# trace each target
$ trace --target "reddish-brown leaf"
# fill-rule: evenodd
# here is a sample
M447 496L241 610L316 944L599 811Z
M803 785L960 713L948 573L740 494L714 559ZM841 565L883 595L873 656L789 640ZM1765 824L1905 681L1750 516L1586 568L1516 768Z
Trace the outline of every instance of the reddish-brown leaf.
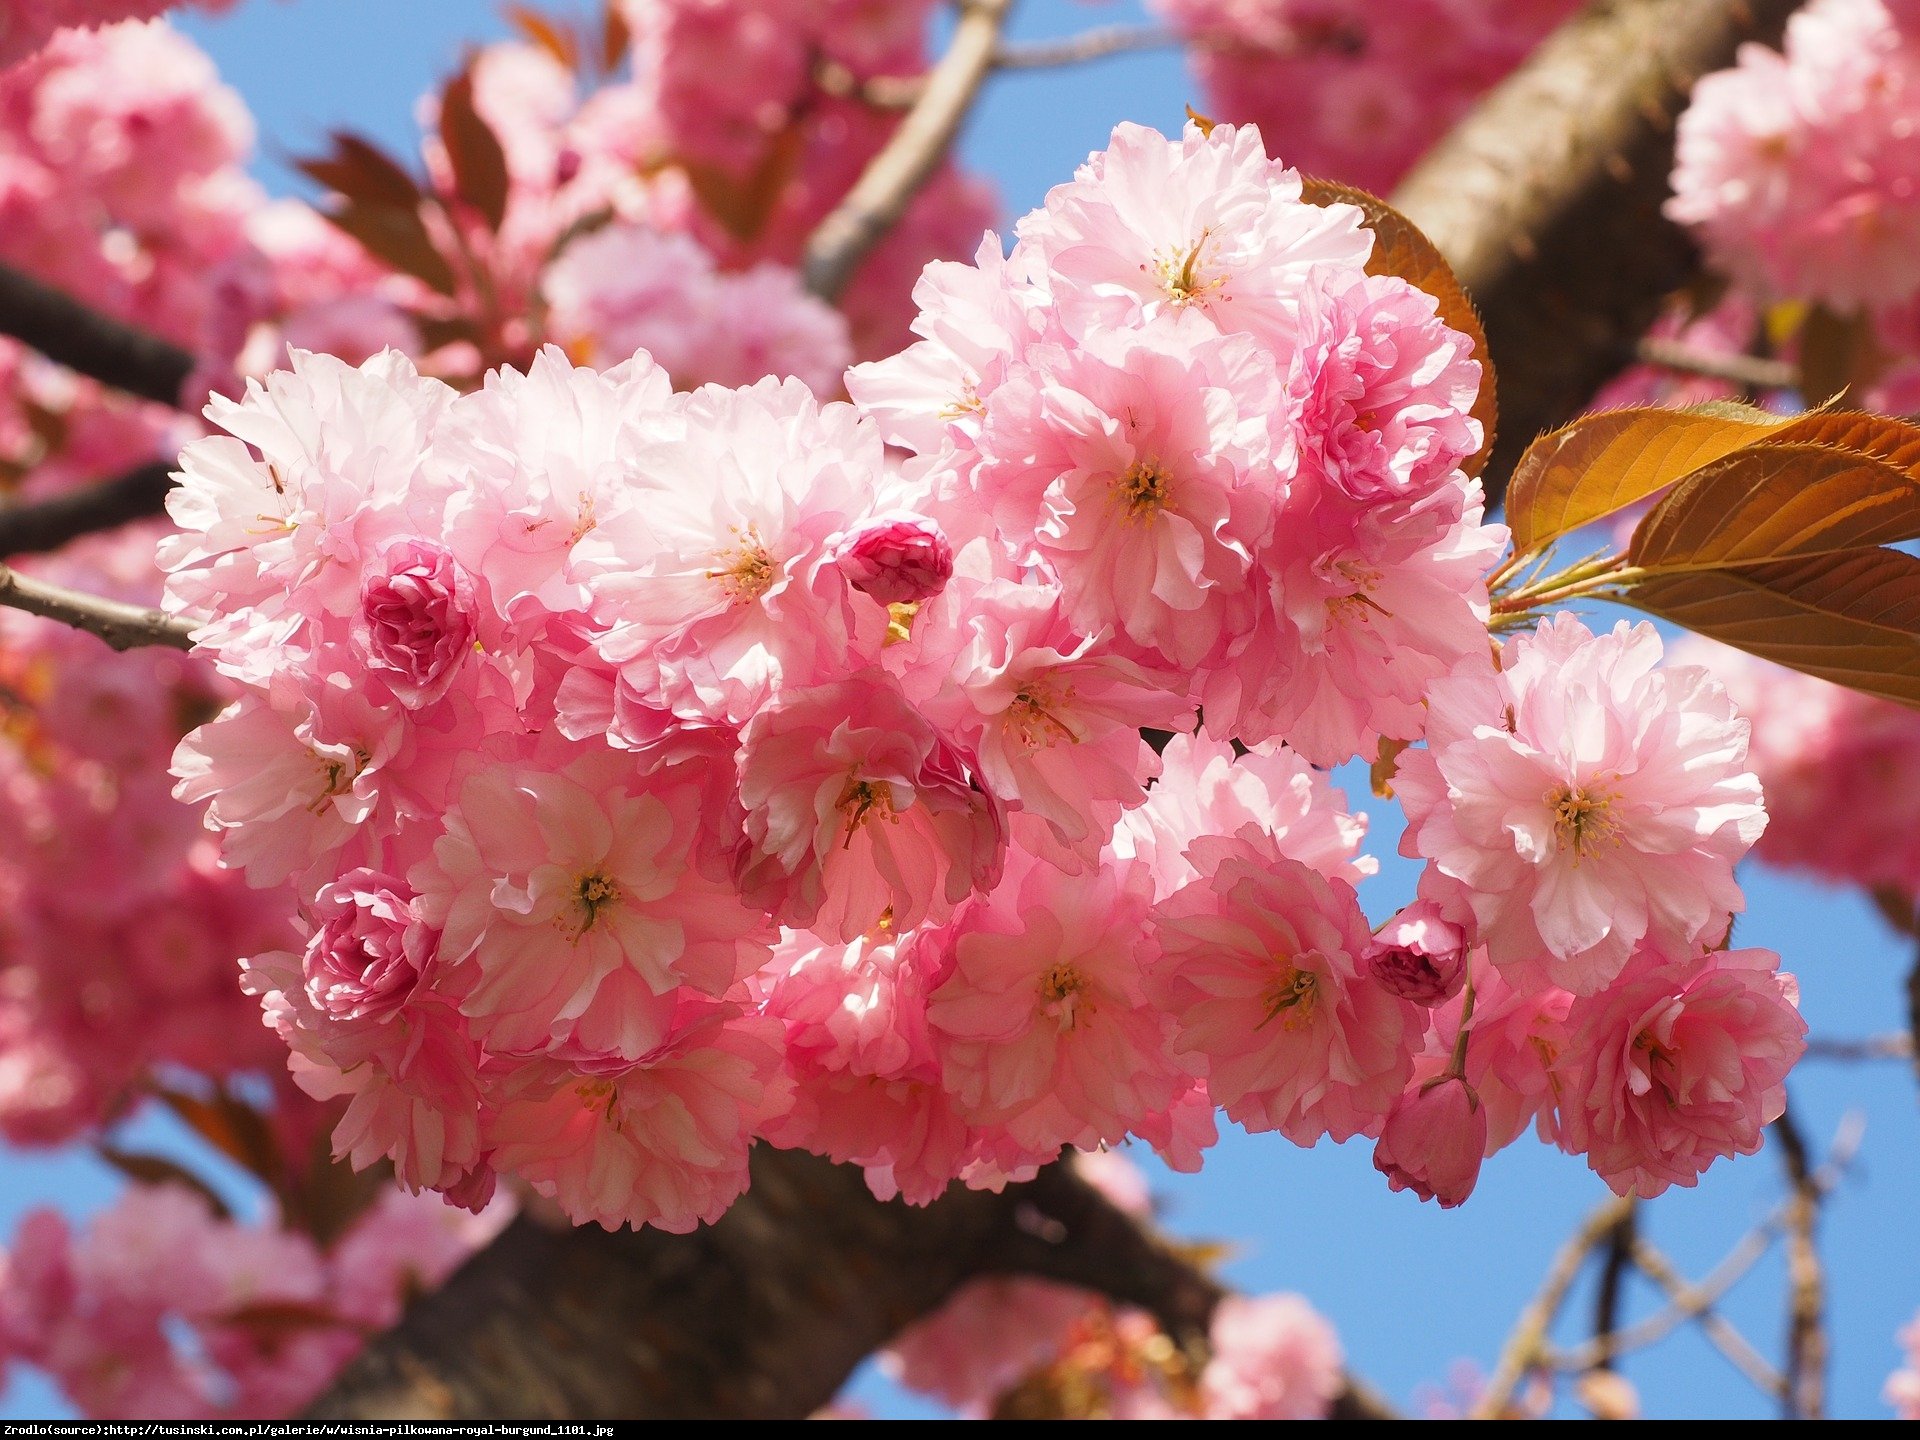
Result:
M1481 382L1472 413L1483 425L1483 446L1462 465L1470 477L1479 475L1495 443L1498 417L1496 376L1479 313L1443 255L1414 223L1376 195L1343 183L1303 176L1303 199L1317 205L1344 203L1362 210L1365 226L1374 234L1374 245L1366 268L1370 273L1395 275L1436 298L1440 320L1472 341L1472 354L1481 366Z
M507 158L497 135L476 109L471 67L453 79L442 94L439 131L453 170L455 194L484 218L490 228L497 231L504 221L510 186Z
M741 180L723 168L696 161L679 161L704 208L740 243L752 243L762 234L783 191L797 168L805 141L799 125L788 125L771 137L768 147L751 173Z
M1820 445L1870 455L1920 480L1920 427L1906 420L1860 411L1814 410L1760 440L1760 445Z
M156 1095L205 1140L253 1174L272 1183L278 1180L283 1169L276 1139L266 1121L250 1107L221 1091L207 1099L165 1087L156 1089Z
M200 1177L176 1162L163 1156L125 1151L103 1141L95 1147L101 1159L132 1180L147 1185L176 1184L191 1190L207 1201L214 1214L223 1219L231 1218L231 1211L219 1195Z
M532 43L546 50L567 69L577 71L580 65L580 45L570 27L530 5L511 4L505 7L505 14L510 24Z
M631 32L623 10L616 0L606 0L602 32L601 61L602 73L611 74L624 62L631 44Z
M358 241L371 254L404 273L413 275L441 294L451 296L457 288L454 271L434 243L418 209L349 201L326 212L328 220Z
M1564 536L1659 492L1696 470L1793 422L1745 407L1721 406L1684 410L1636 408L1591 414L1538 438L1521 457L1509 485L1506 508L1516 554L1535 554Z
M1920 560L1895 550L1868 549L1743 568L1657 576L1632 587L1624 596L1631 605L1750 653L1881 698L1920 708Z
M1866 454L1805 444L1768 443L1744 448L1696 471L1680 483L1639 523L1629 551L1629 563L1645 570L1715 569L1894 543L1920 536L1920 484L1898 469Z
M348 199L360 203L409 208L417 204L422 195L418 184L402 165L373 144L348 132L334 132L330 137L333 148L330 155L296 162L296 167L311 178Z

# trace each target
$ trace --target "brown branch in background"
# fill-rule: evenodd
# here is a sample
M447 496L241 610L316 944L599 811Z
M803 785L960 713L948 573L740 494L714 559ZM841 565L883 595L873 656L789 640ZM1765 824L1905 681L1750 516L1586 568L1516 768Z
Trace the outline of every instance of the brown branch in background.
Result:
M193 402L181 393L197 365L193 356L182 348L97 311L21 272L0 264L0 334L11 336L68 368L128 394L180 409Z
M1710 1303L1702 1298L1699 1287L1690 1286L1663 1253L1643 1239L1635 1244L1633 1255L1636 1266L1663 1290L1676 1310L1689 1314L1699 1325L1703 1334L1752 1384L1774 1398L1785 1398L1789 1392L1787 1381L1728 1320L1710 1308Z
M117 651L157 646L188 650L192 648L191 633L196 627L190 622L169 616L158 610L85 594L26 577L0 564L0 607L14 608L91 633Z
M1662 337L1646 336L1637 345L1637 355L1642 362L1679 373L1726 382L1751 393L1794 388L1800 383L1796 367L1785 361L1750 355L1703 352L1678 341Z
M838 298L863 259L893 227L942 162L993 65L995 53L1014 0L964 0L950 48L926 78L924 90L886 144L840 203L823 219L807 242L801 268L809 291L831 303Z
M1116 24L1096 28L1062 38L1001 45L995 52L993 62L995 69L1013 71L1058 68L1121 55L1178 48L1183 42L1172 30L1161 26Z
M1803 1137L1788 1109L1772 1126L1794 1194L1789 1198L1787 1247L1789 1294L1787 1358L1783 1398L1787 1419L1823 1419L1828 1348L1824 1321L1825 1277L1817 1245L1817 1228L1823 1188L1812 1167Z
M155 461L108 481L27 504L0 506L0 560L13 555L49 552L82 535L98 532L165 513L165 500L172 484L170 463Z
M1804 1059L1843 1062L1854 1062L1876 1060L1913 1060L1915 1053L1914 1039L1910 1034L1900 1033L1865 1037L1860 1039L1831 1039L1816 1037L1809 1039ZM1910 996L1913 982L1909 979Z
M1596 1293L1593 1332L1593 1345L1596 1357L1591 1369L1613 1369L1615 1356L1613 1339L1618 1330L1625 1280L1631 1268L1631 1251L1637 1236L1637 1204L1630 1203L1607 1235L1599 1286Z
M1699 271L1699 255L1686 235L1661 215L1673 158L1673 128L1695 77L1730 64L1742 42L1776 43L1799 0L1598 0L1549 38L1522 67L1486 97L1405 179L1390 199L1436 243L1481 311L1500 382L1501 434L1485 477L1490 500L1498 501L1515 460L1536 435L1575 416L1604 382L1635 358L1636 346L1668 296Z
M1916 1075L1920 1077L1920 953L1917 953L1913 964L1908 973L1904 986L1908 1026L1908 1055L1915 1067Z
M1555 1257L1537 1294L1522 1312L1503 1347L1494 1372L1475 1407L1474 1419L1498 1419L1506 1415L1517 1389L1529 1373L1550 1362L1550 1330L1588 1256L1631 1214L1634 1203L1631 1199L1612 1198L1593 1211Z
M1176 1338L1203 1338L1222 1288L1061 1164L999 1194L955 1188L923 1210L873 1199L859 1170L798 1152L757 1147L750 1190L716 1223L686 1236L545 1225L525 1214L436 1293L418 1301L398 1328L369 1346L309 1412L323 1418L533 1419L799 1418L826 1404L863 1359L978 1275L1020 1273L1084 1286L1151 1311ZM1356 1386L1339 1404L1353 1418L1391 1417Z

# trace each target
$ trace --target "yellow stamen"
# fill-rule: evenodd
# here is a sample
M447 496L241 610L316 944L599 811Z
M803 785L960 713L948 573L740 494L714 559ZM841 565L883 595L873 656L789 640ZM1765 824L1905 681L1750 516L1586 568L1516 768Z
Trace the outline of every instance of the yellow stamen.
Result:
M755 530L750 527L744 531L735 528L736 544L715 553L716 567L705 572L708 579L719 581L731 603L738 605L757 600L774 584L777 566Z
M1591 790L1571 785L1563 785L1548 794L1546 802L1554 817L1556 844L1561 851L1572 849L1576 863L1604 843L1619 843L1619 822L1610 812L1615 796L1605 791Z
M1040 987L1042 1012L1056 1019L1060 1031L1065 1032L1075 1028L1079 1019L1091 1013L1090 999L1086 994L1088 987L1085 977L1070 962L1052 966L1042 977Z
M1172 476L1170 471L1156 460L1140 460L1131 465L1115 483L1116 497L1125 510L1125 519L1130 522L1154 515L1168 506L1171 500Z

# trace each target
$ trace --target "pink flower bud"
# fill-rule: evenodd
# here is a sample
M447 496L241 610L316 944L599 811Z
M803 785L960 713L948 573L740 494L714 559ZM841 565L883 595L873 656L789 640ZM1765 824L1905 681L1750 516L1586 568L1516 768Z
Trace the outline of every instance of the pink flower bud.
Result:
M433 936L415 917L409 893L398 879L364 868L352 871L317 893L314 908L319 924L308 944L304 962L307 995L316 1007L337 1020L383 1019L407 1000L431 956Z
M1461 928L1442 918L1437 906L1424 899L1406 907L1380 930L1368 954L1368 964L1375 979L1394 995L1429 1008L1459 993L1465 978L1465 938Z
M954 560L953 549L937 522L916 514L897 512L875 518L841 537L834 558L850 585L884 604L921 602L941 593L952 575Z
M363 648L373 669L383 677L402 704L414 709L438 699L447 689L462 660L472 649L475 628L472 586L446 549L429 541L409 539L388 549L380 569L369 575L362 587L361 631Z
M1423 1202L1437 1198L1444 1209L1458 1206L1473 1192L1488 1139L1487 1113L1472 1088L1458 1077L1442 1077L1405 1092L1389 1114L1374 1154L1374 1166L1386 1176L1391 1190L1412 1189Z

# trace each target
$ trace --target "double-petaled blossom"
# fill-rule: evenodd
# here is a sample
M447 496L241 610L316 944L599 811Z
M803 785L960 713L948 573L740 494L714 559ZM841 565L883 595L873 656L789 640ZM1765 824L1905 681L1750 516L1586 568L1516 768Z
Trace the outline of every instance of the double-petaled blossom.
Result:
M1596 636L1565 614L1507 646L1499 672L1467 666L1431 686L1427 747L1401 756L1394 785L1410 819L1401 851L1428 860L1421 891L1455 918L1471 921L1494 962L1526 985L1549 983L1587 995L1617 976L1643 941L1672 953L1719 939L1742 902L1732 869L1766 824L1758 782L1747 767L1747 726L1706 671L1691 667L1657 668L1662 646L1651 625L1627 626Z
M1651 1198L1673 1185L1691 1186L1715 1159L1758 1151L1765 1127L1783 1113L1786 1103L1784 1077L1806 1048L1795 978L1778 970L1779 957L1764 950L1715 951L1677 958L1642 948L1613 987L1573 1002L1566 1019L1567 1047L1556 1063L1563 1149L1582 1155L1616 1193Z

